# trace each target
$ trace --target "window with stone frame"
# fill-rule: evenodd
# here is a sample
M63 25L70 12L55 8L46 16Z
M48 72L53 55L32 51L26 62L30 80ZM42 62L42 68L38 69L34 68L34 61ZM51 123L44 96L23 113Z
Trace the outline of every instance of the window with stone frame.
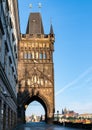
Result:
M43 54L41 52L40 54L40 59L44 58L43 57Z
M0 28L0 52L1 52L2 40L2 33Z
M28 57L28 56L27 52L24 52L24 59L27 59Z
M5 48L4 61L4 69L6 69L7 63L7 57L8 49L7 51L6 40L5 42Z
M46 59L46 53L44 51L43 55L43 59Z
M0 53L1 51L2 41L2 37L4 34L4 29L3 28L1 18L0 21Z
M31 59L32 57L31 53L29 51L28 53L28 59Z
M13 26L11 18L9 18L9 25L12 29L13 27Z
M5 41L5 47L4 60L4 64L5 68L7 65L7 61L9 49L8 46L6 39Z
M5 11L8 12L9 11L9 7L8 0L6 0Z
M12 34L12 39L13 43L15 41L15 37L13 32Z

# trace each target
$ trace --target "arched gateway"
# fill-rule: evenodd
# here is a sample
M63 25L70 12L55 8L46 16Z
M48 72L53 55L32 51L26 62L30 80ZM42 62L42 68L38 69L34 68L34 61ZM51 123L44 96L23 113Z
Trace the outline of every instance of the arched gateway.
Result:
M21 34L20 43L19 41L18 50L18 54L19 58L18 63L18 78L19 82L18 97L18 121L25 122L25 112L26 106L30 103L35 100L41 103L45 111L45 118L46 122L51 122L53 121L54 113L54 69L53 60L54 42L54 35L52 25L51 25L49 34L44 34L43 24L42 23L42 19L40 13L31 13L29 17L28 23L27 26L26 34Z

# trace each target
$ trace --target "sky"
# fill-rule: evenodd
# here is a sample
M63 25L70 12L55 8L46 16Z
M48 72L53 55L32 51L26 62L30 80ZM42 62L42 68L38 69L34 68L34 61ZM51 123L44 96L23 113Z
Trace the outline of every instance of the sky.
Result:
M28 19L30 12L40 12L42 16L42 18L45 34L49 34L50 28L50 24L52 23L55 36L55 40L54 47L55 45L54 58L54 71L55 77L54 75L55 85L55 112L59 111L60 114L64 108L66 108L70 110L74 110L75 112L82 113L92 113L92 0L53 0L18 0L19 5L19 9L20 25L21 33L25 33L26 31L26 27ZM32 110L38 111L39 108L39 113L44 111L43 107L38 103L34 102L30 104L29 105L26 112L27 116L28 115L32 113ZM40 9L39 10L38 5L39 1L42 5L42 8ZM32 8L28 8L30 4L32 4Z

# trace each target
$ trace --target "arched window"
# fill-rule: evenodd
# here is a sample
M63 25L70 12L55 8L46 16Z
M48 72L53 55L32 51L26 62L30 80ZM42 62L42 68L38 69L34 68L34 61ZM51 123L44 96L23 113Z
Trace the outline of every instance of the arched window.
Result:
M31 53L28 53L28 59L31 59L32 57Z
M40 54L40 59L44 58L43 57L43 54L41 52Z
M25 52L24 55L24 59L27 59L27 52Z
M46 53L43 53L43 59L46 59Z

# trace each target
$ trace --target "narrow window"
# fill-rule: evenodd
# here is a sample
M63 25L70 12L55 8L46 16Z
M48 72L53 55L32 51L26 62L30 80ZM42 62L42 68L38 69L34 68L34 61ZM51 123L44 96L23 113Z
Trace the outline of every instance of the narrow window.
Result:
M31 53L28 53L28 59L31 59L32 58Z
M20 52L20 58L23 59L23 52Z
M10 27L13 28L12 22L10 17Z
M44 58L43 57L42 53L40 53L40 59Z
M43 59L46 59L46 53L43 54Z
M24 55L24 59L27 59L27 53L25 51Z
M13 33L12 34L12 41L14 42L15 41L15 37Z
M0 29L0 51L1 51L2 39L2 34Z
M14 50L16 53L16 45L14 45Z
M2 41L2 37L4 34L4 32L1 20L0 21L0 50L1 52Z

